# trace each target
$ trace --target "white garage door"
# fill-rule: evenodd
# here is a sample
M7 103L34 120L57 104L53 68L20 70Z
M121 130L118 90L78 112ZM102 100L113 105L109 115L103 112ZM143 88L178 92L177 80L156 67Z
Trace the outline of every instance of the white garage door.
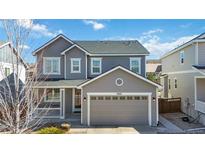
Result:
M90 125L147 125L149 124L148 119L148 96L133 96L129 95L125 96L109 96L103 95L105 96L90 96Z

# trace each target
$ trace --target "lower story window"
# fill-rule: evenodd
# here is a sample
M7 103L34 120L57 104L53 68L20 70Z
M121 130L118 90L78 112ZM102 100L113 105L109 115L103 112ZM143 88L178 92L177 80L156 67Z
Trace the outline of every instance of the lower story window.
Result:
M60 89L52 88L54 89L46 89L46 93L45 100L47 102L51 101L52 102L60 102Z

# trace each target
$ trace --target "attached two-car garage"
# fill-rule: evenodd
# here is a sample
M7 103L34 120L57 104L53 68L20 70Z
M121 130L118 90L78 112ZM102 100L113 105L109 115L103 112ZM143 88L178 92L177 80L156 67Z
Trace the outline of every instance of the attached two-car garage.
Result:
M96 93L94 93L90 95L89 102L90 109L89 113L90 125L137 125L135 124L142 125L148 125L149 123L149 111L150 113L149 104L149 99L150 95L149 94L145 94L143 95L139 93L140 94L125 95L123 94L119 95L112 93L109 95L102 95L104 94L99 95Z
M82 90L81 121L81 123L89 126L93 125L145 125L156 126L158 123L158 112L157 89L162 87L161 86L147 79L120 66L119 66L95 78L90 80L79 86Z

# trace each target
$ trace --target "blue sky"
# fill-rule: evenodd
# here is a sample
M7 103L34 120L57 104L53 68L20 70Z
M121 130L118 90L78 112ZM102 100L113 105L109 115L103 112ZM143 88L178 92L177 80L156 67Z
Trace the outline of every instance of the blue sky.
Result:
M68 37L73 40L126 40L130 39L131 40L136 39L142 43L150 52L150 56L147 58L158 58L165 53L183 43L204 32L205 32L205 20L152 20L132 20L94 20L58 20L33 20L32 32L28 40L24 45L25 49L23 57L28 62L34 62L35 60L31 53L34 50L48 41L57 35L57 34L62 33ZM5 34L1 25L0 28L0 40L5 40ZM26 25L26 20L24 25Z

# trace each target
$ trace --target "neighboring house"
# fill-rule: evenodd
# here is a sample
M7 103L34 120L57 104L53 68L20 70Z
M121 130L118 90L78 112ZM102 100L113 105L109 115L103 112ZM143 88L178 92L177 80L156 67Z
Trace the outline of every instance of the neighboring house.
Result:
M167 97L172 98L181 97L182 101L181 110L189 115L193 117L198 117L201 123L205 124L205 67L205 33L204 33L184 44L178 47L164 55L161 59L162 63L162 70L161 83L164 87L164 90L161 97Z
M146 61L146 69L147 75L149 73L153 73L157 75L159 75L161 72L162 67L161 62L161 60L155 59L150 59Z
M151 60L152 59L146 61L146 72L147 78L155 82L159 83L160 81L161 70L162 66L161 65L161 61L157 59L153 59Z
M37 71L39 84L34 87L38 90L38 95L41 96L45 88L46 90L46 95L42 104L49 104L50 108L46 117L53 118L69 118L73 113L78 112L81 116L81 123L85 125L105 125L144 124L152 126L156 126L158 123L158 98L157 94L158 88L162 88L161 86L145 78L146 74L145 69L146 65L145 58L150 53L137 41L73 41L61 34L60 34L33 52L33 55L37 56ZM38 110L44 110L43 107Z
M16 64L17 53L16 51L12 46L10 42L0 42L0 81L11 74L16 72L17 65L16 67L15 63ZM25 83L26 73L27 64L25 63L21 57L20 58L19 70L20 72L20 80L24 83ZM13 63L14 65L14 71L13 68Z

